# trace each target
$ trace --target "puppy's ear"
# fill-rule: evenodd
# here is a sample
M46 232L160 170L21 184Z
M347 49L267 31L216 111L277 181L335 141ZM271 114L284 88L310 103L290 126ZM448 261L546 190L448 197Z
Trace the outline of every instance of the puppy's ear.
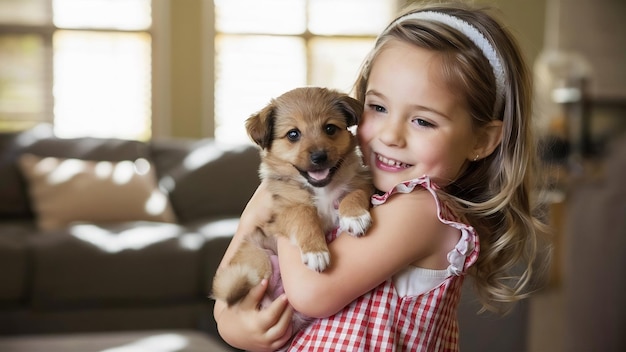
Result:
M348 127L352 126L357 125L361 116L363 112L363 104L357 100L345 94L342 94L337 101L338 106L346 118L347 125Z
M257 113L249 117L245 123L247 132L250 138L263 149L269 149L273 138L273 131L275 107L274 104L270 104Z

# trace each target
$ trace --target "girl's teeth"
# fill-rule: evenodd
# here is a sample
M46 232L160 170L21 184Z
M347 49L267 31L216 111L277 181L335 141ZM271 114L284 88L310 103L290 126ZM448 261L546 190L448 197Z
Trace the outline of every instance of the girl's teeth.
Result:
M379 155L378 156L378 160L383 163L390 166L401 167L407 167L409 166L401 162L386 158L386 157Z

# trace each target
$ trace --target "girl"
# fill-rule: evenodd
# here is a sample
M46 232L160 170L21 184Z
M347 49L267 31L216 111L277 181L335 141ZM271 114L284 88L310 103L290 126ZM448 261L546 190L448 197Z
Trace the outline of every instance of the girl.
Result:
M296 248L283 238L278 241L278 251L285 294L264 311L256 308L267 284L263 282L241 303L229 308L222 302L216 302L215 315L220 333L226 341L237 347L260 351L274 350L286 343L289 350L378 350L457 351L458 347L456 310L465 273L472 276L485 309L497 310L499 303L513 302L526 297L543 227L534 215L532 202L535 144L531 136L529 72L511 35L485 11L459 4L439 5L409 9L382 32L364 65L355 86L356 96L365 107L357 132L365 163L369 165L378 194L372 197L373 227L361 239L339 234L330 244L332 262L330 268L319 274L305 267ZM238 232L224 258L225 263L245 233L267 218L272 199L262 184L244 212ZM306 315L319 318L302 331L289 331L292 308Z

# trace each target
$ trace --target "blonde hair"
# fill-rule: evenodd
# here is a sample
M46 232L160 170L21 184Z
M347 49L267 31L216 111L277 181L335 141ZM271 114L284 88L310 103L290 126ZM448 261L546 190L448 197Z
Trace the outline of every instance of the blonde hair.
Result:
M480 256L469 271L484 309L503 312L507 306L500 304L514 302L528 296L533 285L538 259L549 260L549 246L542 245L547 233L545 225L539 220L535 194L538 190L538 160L531 122L531 77L515 39L485 8L473 8L463 3L440 3L409 8L400 16L403 20L393 22L378 38L373 49L363 65L355 86L356 98L364 102L371 66L390 40L397 40L438 52L442 61L442 75L451 90L463 98L472 117L474 128L478 128L496 119L503 120L503 135L501 143L492 154L470 164L465 173L441 191L440 195L455 213L475 227L480 238ZM457 29L443 22L407 15L419 11L427 11L447 15L477 29L498 55L504 77L503 96L499 100L494 67L472 39Z

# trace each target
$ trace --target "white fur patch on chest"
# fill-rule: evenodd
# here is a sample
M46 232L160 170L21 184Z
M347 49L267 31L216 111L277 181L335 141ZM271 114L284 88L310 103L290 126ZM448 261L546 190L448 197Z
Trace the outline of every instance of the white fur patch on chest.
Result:
M321 220L322 220L324 229L326 232L334 229L339 223L339 215L338 211L339 203L348 190L343 186L334 187L330 186L319 188L314 188L314 200Z

